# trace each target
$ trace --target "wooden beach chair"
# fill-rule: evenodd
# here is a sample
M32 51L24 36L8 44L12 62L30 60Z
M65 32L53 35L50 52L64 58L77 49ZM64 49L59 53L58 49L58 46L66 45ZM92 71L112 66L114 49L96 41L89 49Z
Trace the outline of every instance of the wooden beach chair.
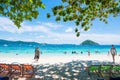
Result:
M13 78L18 78L22 76L22 69L21 65L17 64L10 64L11 72L11 73L10 77Z
M114 77L118 77L119 76L120 78L120 65L113 65L111 72L112 70L112 76Z
M99 76L107 80L112 76L111 70L112 70L113 65L101 65L100 70L100 75L102 76Z
M22 73L22 77L28 78L32 78L35 74L35 67L34 69L33 65L27 64L22 64L22 69L23 69Z
M91 78L93 76L100 77L100 65L92 65L88 67L88 74Z
M10 72L10 68L9 64L7 64L1 63L0 66L0 76L9 76Z

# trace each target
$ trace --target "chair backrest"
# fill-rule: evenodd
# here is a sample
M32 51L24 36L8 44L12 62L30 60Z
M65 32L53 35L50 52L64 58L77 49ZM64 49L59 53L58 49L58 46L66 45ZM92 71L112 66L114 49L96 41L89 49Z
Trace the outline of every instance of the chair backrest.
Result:
M21 66L17 64L10 64L11 69L16 70L21 70Z
M0 64L0 67L4 69L9 69L9 65L7 64L2 64L4 63Z
M114 65L101 65L101 71L111 70L113 66Z
M120 65L113 65L112 70L120 70Z
M22 71L23 69L22 73L22 77L31 78L35 75L35 73L33 65L29 64L21 64L22 66Z
M28 64L22 64L23 69L26 70L34 70L34 67L32 65Z
M100 67L100 65L91 65L89 68L89 70L90 72L99 71Z

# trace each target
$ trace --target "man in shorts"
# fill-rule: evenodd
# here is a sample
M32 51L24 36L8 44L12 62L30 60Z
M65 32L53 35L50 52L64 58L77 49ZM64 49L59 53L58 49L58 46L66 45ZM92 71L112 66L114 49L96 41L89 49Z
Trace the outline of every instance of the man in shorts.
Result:
M35 52L34 60L37 62L39 60L40 52L39 47L36 47Z

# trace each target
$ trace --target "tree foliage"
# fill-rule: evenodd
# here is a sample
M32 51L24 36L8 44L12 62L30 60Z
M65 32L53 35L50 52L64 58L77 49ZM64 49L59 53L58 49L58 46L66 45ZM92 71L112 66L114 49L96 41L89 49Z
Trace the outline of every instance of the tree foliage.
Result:
M21 26L20 24L25 20L30 20L30 22L33 18L36 19L39 14L38 8L43 8L44 10L45 6L42 2L41 0L0 0L0 14L3 16L9 17L19 29Z
M63 3L57 6L54 6L52 9L52 13L48 13L47 16L49 18L52 16L50 15L54 15L56 19L54 20L58 21L62 21L66 22L70 21L74 22L76 26L81 26L75 28L76 36L79 36L80 34L80 30L83 29L86 31L92 26L92 21L96 19L97 18L101 21L107 23L107 20L108 16L112 14L115 17L119 15L120 11L120 0L61 0L62 2ZM0 15L5 16L10 18L18 28L21 27L21 23L25 20L30 20L30 22L33 18L36 19L38 17L39 13L39 8L43 8L44 10L45 6L41 0L0 0Z
M65 22L70 21L74 22L76 26L80 26L81 27L76 27L75 32L76 32L76 36L79 36L80 34L80 30L83 29L84 29L84 31L90 30L89 29L92 25L92 21L96 19L97 18L101 21L105 22L106 23L107 23L107 19L109 15L113 15L115 17L119 15L120 11L120 0L62 0L62 4L59 5L52 8L52 12L51 14L49 13L48 12L47 16L49 19L52 14L56 17L56 21L63 21Z

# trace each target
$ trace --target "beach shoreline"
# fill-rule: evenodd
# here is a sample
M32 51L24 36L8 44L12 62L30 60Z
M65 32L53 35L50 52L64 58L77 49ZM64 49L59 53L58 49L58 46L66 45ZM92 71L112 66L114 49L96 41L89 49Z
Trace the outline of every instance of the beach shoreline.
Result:
M0 56L0 63L11 63L9 64L14 63L16 63L14 62L19 63L34 64L54 64L65 63L73 61L81 60L86 61L93 61L91 60L102 61L100 62L105 61L113 62L112 61L112 56L111 55L107 56L109 55L98 55L100 54L94 55L89 55L91 56L85 55L81 55L77 54L69 55L65 54L63 55L58 55L52 56L54 55L50 56L51 55L47 56L41 55L39 61L38 62L34 62L33 56L17 56L17 55L13 57L5 56L4 57ZM115 62L119 64L120 62L120 58L118 57L120 57L118 54L115 58Z

